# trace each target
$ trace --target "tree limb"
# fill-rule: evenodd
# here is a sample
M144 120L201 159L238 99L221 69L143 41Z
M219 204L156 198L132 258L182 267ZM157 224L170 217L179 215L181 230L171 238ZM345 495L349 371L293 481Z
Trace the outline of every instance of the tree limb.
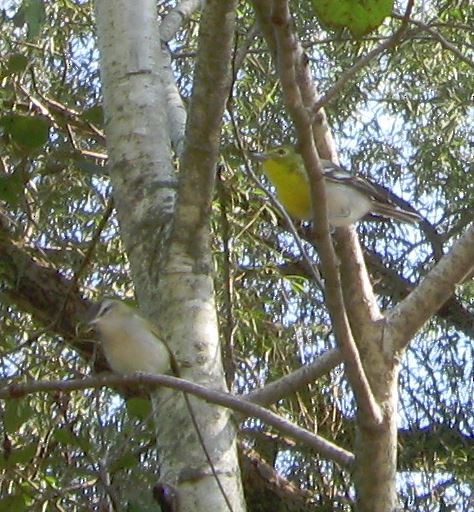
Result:
M312 363L301 367L290 374L270 383L263 387L250 392L243 397L250 402L263 406L266 406L279 400L287 396L312 383L342 362L342 357L339 349L331 349L320 356Z
M474 226L471 226L460 239L455 242L450 252L442 258L415 289L387 315L387 323L392 333L395 350L404 350L412 337L423 325L451 296L454 292L456 285L462 281L474 266Z
M326 300L336 336L343 357L346 373L353 390L361 415L368 424L380 425L383 421L381 410L375 399L364 371L360 357L351 332L344 304L339 273L337 268L336 257L329 230L326 197L321 164L315 148L311 122L296 80L296 68L302 65L295 61L294 50L296 43L294 34L291 27L291 18L287 0L274 0L273 19L280 75L285 101L294 123L300 145L300 149L308 174L313 202L313 222L315 237L322 263L323 272L326 282Z
M113 387L126 385L149 386L163 386L194 395L214 404L220 405L238 412L247 417L256 417L292 438L310 447L318 453L348 469L353 464L353 455L345 450L321 437L310 432L294 424L270 411L236 396L196 384L186 380L166 375L135 374L130 376L107 375L88 378L50 381L40 381L8 385L0 388L0 399L19 398L31 393L59 391L67 392L92 388Z

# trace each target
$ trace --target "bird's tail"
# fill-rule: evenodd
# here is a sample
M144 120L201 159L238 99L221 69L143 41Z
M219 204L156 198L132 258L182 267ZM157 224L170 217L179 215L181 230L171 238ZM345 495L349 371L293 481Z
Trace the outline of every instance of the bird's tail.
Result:
M372 212L373 214L391 218L398 220L402 222L412 223L412 224L420 222L422 219L417 213L413 212L394 206L378 202L374 202L373 205Z

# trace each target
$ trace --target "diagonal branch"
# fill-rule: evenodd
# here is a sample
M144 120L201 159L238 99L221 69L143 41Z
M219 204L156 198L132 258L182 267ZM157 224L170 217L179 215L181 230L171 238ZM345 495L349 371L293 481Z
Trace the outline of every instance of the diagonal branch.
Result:
M317 115L314 117L312 125L315 136L315 141L320 157L339 163L335 143L331 131L329 127L324 109L320 109ZM272 0L253 0L252 3L255 11L258 24L263 34L269 48L276 61L277 45L274 30L274 24L271 16L272 10ZM301 92L305 106L309 109L315 103L318 96L318 92L312 79L309 67L301 65L296 71L299 85L304 84L301 88ZM294 49L297 61L306 62L308 59L299 43L296 40Z
M206 0L182 0L172 9L165 15L160 24L160 35L161 41L168 43L176 34L181 27L193 14L204 6Z
M315 148L311 121L302 100L302 96L296 81L296 65L293 51L296 45L294 34L291 27L291 19L287 0L274 0L273 18L275 37L277 42L279 71L285 102L293 120L300 145L301 152L308 174L313 202L313 223L316 240L322 263L323 271L326 282L326 300L337 340L343 357L346 373L353 390L361 415L369 424L380 425L382 421L382 414L371 390L350 328L344 305L340 279L336 261L336 257L329 231L327 212L327 204L321 164Z
M474 63L468 56L463 54L456 46L445 38L445 37L428 25L418 20L412 19L409 22L418 27L422 30L428 33L432 36L434 40L438 41L441 45L444 48L452 53L459 59L465 63L472 68L474 68ZM402 16L398 14L394 14L394 18L402 18Z
M294 439L303 443L325 457L339 464L343 467L350 468L354 459L352 454L327 440L302 428L266 409L233 395L212 389L178 378L166 375L157 375L137 374L129 376L108 375L82 379L59 380L53 381L40 381L17 384L11 384L0 388L0 399L17 398L33 393L59 391L67 392L92 388L126 386L136 385L141 386L159 385L177 390L200 397L204 400L236 411L247 417L256 417Z
M395 346L400 350L405 348L412 337L423 325L452 295L457 284L461 283L474 267L474 226L471 226L461 238L457 240L448 254L442 258L439 262L413 291L387 315L387 323L392 332L395 342Z
M387 40L358 60L352 67L345 71L332 87L321 97L318 100L314 106L314 113L318 112L322 107L326 106L340 94L351 80L356 77L361 70L369 64L369 62L388 49L395 48L401 41L403 36L407 30L409 18L414 4L414 0L409 0L405 14L401 17L402 23L399 29Z
M263 387L250 392L244 398L251 402L262 406L266 406L279 400L301 389L326 374L342 362L342 357L339 349L331 349L320 356L311 364L305 365L290 374L270 383Z
M377 293L391 298L396 304L403 299L415 288L414 284L399 274L396 270L385 265L383 260L379 254L364 248L364 255L371 274L375 282L375 289ZM474 311L470 311L454 293L436 313L437 317L462 332L467 336L474 338Z

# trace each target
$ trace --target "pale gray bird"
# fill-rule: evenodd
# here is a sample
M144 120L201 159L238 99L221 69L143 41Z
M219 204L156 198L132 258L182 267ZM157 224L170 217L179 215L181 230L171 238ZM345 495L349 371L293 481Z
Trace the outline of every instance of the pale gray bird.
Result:
M89 325L94 326L99 333L105 356L112 370L120 374L131 374L137 372L156 374L172 373L171 354L167 346L162 340L157 328L143 317L137 310L118 300L108 298L101 301L93 318L89 321Z

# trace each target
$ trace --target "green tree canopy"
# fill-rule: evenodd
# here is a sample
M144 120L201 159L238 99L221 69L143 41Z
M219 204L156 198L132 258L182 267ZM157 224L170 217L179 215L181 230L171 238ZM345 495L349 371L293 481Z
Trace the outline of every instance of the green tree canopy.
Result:
M77 328L90 304L106 294L134 301L136 290L113 199L104 129L114 113L104 110L93 2L85 0L10 0L1 5L0 88L0 247L1 297L0 376L3 389L12 384L87 378L108 368L99 346L79 335ZM386 312L402 301L474 225L474 178L472 147L472 8L467 1L438 0L417 5L405 17L405 3L396 2L392 15L370 34L356 39L347 29L332 30L319 22L310 2L290 1L294 33L321 98L340 161L347 168L392 190L424 217L417 227L372 218L356 225L378 306ZM288 375L331 351L325 373L272 404L275 413L351 452L354 448L357 404L335 350L337 343L323 293L314 276L320 261L308 224L297 225L294 232L267 193L273 189L249 157L249 151L300 141L285 93L270 0L237 2L231 82L224 112L211 213L213 273L225 376L231 392L244 395ZM136 386L65 391L16 395L10 387L0 403L1 457L0 510L157 510L150 491L158 479L159 456L148 400ZM399 382L397 490L404 510L468 510L473 504L473 386L474 288L471 272L413 338L402 357ZM253 417L240 422L238 437L247 510L351 510L355 494L351 471ZM166 94L170 105L178 91L186 113L200 85L192 82L200 50L201 2L157 1L163 52L170 64L162 73L177 86ZM179 156L191 137L172 135L170 119L161 120L169 134L169 160L182 180L183 164ZM149 254L150 273L160 261ZM180 319L160 318L160 324L170 324Z

